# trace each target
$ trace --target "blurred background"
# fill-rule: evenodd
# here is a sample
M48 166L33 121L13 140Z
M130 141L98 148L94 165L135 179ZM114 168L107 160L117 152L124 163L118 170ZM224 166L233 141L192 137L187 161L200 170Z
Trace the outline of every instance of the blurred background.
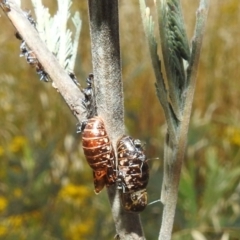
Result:
M81 144L81 135L76 134L76 121L63 100L50 83L40 82L35 70L28 65L24 58L19 58L20 41L15 38L14 29L1 10L0 22L1 26L0 35L0 239L15 240L43 239L44 240L113 239L115 230L105 189L98 196L93 193L92 172L83 155ZM173 240L188 239L203 240L208 239L235 240L240 239L240 86L239 78L240 74L240 0L211 0L211 3L199 66L197 83L190 126L188 143L181 180L173 234ZM123 0L120 2L120 29L122 64L122 72L124 87L126 132L135 138L141 139L146 144L146 153L149 158L160 158L150 161L150 179L148 187L149 202L159 199L162 179L163 145L166 128L163 112L155 93L154 84L155 80L141 21L138 0L129 1ZM92 70L87 1L75 1L70 9L80 11L82 26L75 72L82 85L85 86L85 79ZM162 207L159 202L147 207L141 215L143 225L147 240L157 239L161 221ZM197 6L199 1L181 0L189 41L193 34ZM44 1L53 15L57 8L56 1ZM21 2L24 9L32 9L30 1L26 0ZM147 4L155 15L153 1L148 0ZM156 35L158 30L156 25Z

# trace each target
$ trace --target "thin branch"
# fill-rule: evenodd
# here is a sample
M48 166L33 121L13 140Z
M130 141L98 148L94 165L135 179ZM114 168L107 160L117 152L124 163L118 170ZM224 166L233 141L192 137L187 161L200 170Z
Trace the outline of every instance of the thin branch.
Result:
M164 178L162 188L162 192L164 207L163 213L162 224L160 231L159 240L170 240L173 225L176 206L177 202L178 190L179 183L182 164L184 157L186 144L187 140L187 136L192 105L195 88L197 73L198 64L199 60L203 37L204 30L206 25L207 16L209 5L209 0L201 0L199 10L198 8L197 15L196 24L194 37L192 43L192 52L190 60L190 64L187 72L188 74L187 78L189 83L186 93L186 98L184 107L183 112L183 118L181 123L179 127L178 138L179 142L176 149L172 148L167 135L166 142L164 161L165 166L164 169Z
M40 38L38 33L28 20L24 14L23 10L18 6L14 0L7 0L11 11L5 11L5 13L28 46L34 53L41 64L52 80L57 90L62 96L70 108L72 112L80 122L86 118L86 112L82 104L82 100L84 97L82 93L72 80L60 65L57 60L54 56L47 48Z
M163 182L161 190L161 201L163 204L163 211L162 224L159 236L159 240L170 240L173 226L178 194L178 189L182 164L184 157L189 123L195 87L197 70L204 30L206 23L208 8L208 0L201 0L200 6L197 12L196 28L194 38L192 44L192 52L190 56L190 52L181 10L180 0L157 0L158 21L163 55L168 85L166 88L161 71L161 63L158 57L157 48L157 44L154 35L153 22L149 10L146 6L144 0L139 0L144 28L148 43L153 66L157 82L157 91L159 100L162 105L165 115L168 127L164 148L164 167ZM190 63L186 72L184 68L184 60ZM167 90L169 87L169 93Z
M88 0L89 8L90 28L92 48L93 68L97 107L99 115L104 119L109 136L115 146L118 139L123 136L124 132L123 92L121 77L121 65L119 39L118 0ZM125 212L122 208L119 193L114 186L107 189L112 208L112 212L116 228L118 239L144 239L143 233L139 216L138 214L130 213Z

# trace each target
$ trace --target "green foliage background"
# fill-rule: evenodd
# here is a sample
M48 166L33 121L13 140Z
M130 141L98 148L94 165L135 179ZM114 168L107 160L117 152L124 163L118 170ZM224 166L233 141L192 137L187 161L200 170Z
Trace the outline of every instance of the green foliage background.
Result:
M34 71L23 58L19 58L19 42L14 36L14 29L1 11L0 22L1 26L0 35L0 239L42 239L51 240L70 239L113 239L115 231L105 190L97 196L93 193L92 173L84 158L81 146L81 136L76 133L76 121L60 96L51 85L39 81ZM240 2L236 0L212 0L210 8L199 68L197 84L185 161L183 169L174 229L173 239L240 239L240 103L239 99L240 93L239 72L240 60L239 28L240 22ZM160 158L150 161L151 173L148 189L149 203L159 198L161 182L164 134L166 129L163 113L156 96L154 86L155 81L140 17L138 0L132 1L120 1L120 31L125 104L125 115L126 131L132 136L143 140L146 144L146 153L149 158ZM83 86L86 76L92 71L87 8L87 1L75 1L73 9L79 9L83 23L75 72ZM141 215L147 239L156 239L158 235L162 208L159 202L148 207ZM189 39L192 37L195 20L195 12L199 1L182 1ZM53 13L56 8L55 1L45 1ZM30 1L23 1L23 7L30 8ZM148 1L152 9L153 5L152 1Z

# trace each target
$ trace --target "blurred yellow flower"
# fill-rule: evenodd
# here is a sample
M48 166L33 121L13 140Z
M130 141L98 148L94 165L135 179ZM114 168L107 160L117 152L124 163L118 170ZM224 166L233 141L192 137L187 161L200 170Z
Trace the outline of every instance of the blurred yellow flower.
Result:
M87 239L87 236L91 233L93 229L94 223L92 220L87 220L87 221L75 224L72 224L69 229L69 230L66 235L67 235L67 239L72 240Z
M7 199L4 197L0 196L0 213L4 211L7 207L8 203Z
M232 126L228 126L226 130L226 137L229 142L234 145L240 146L240 128L239 128Z
M82 202L85 199L91 195L90 191L89 190L86 186L82 185L79 185L69 184L65 186L60 190L58 197L66 201L70 201L74 203L74 202L78 204Z
M0 237L1 237L7 234L7 232L8 232L6 227L2 225L0 225Z
M25 137L23 136L17 136L13 138L11 143L9 145L9 150L14 153L16 153L22 150L26 144L27 141Z
M9 225L14 228L18 228L22 226L24 220L24 216L19 214L20 215L16 215L10 216L7 218L8 222Z
M1 145L0 147L0 156L3 156L4 152L4 149Z
M13 195L17 198L21 197L22 195L22 190L19 188L15 188L13 191Z

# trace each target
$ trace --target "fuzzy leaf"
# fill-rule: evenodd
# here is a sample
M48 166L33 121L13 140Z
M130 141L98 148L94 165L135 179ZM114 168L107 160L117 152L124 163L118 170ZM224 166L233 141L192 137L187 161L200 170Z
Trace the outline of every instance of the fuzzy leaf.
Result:
M81 21L79 13L77 11L72 18L71 15L70 8L72 4L72 0L58 0L58 11L52 18L49 13L49 9L44 7L41 0L32 0L35 12L37 23L37 28L41 38L47 45L50 51L55 55L62 66L69 72L73 72L76 58L79 39L81 28ZM70 18L72 19L75 29L75 35L71 30L67 29L67 24Z
M190 50L185 29L184 24L181 8L179 0L161 0L163 1L158 0L157 2L159 18L159 30L160 34L165 67L167 76L167 80L169 88L169 96L172 107L173 110L177 119L182 120L182 112L184 101L183 94L187 86L185 67L184 61L189 61L190 57Z

